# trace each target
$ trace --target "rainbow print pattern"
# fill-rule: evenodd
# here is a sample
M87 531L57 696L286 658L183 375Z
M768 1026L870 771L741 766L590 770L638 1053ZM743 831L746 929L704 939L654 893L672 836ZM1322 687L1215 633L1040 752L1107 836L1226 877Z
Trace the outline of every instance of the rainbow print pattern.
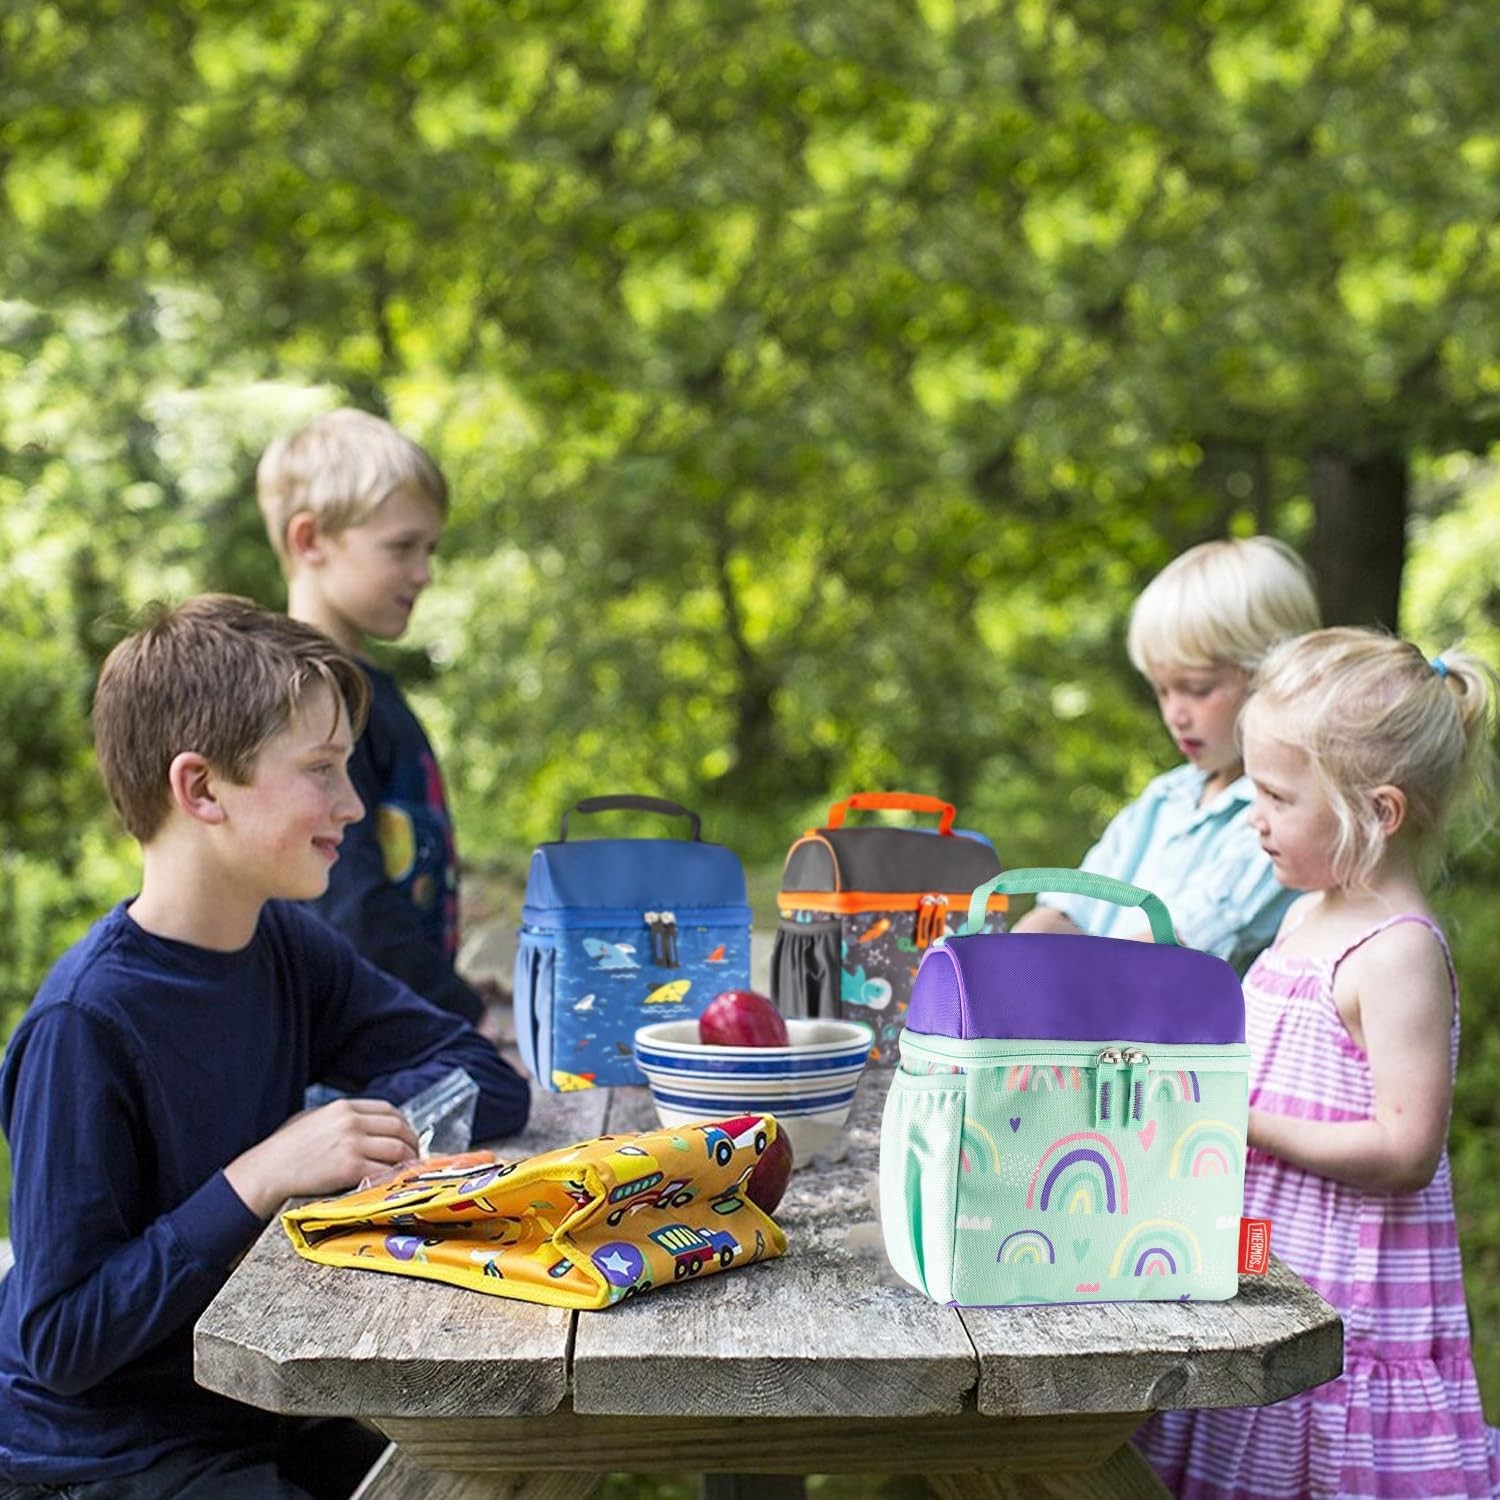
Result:
M895 1269L934 1299L963 1306L1130 1300L1224 1300L1238 1290L1237 1258L1246 1144L1248 1055L1244 1047L1194 1048L1142 1044L1151 1057L1101 1121L1096 1064L1078 1045L927 1038L908 1032L903 1039L903 1065L893 1076L882 1129L881 1194L888 1249Z
M1175 1072L1152 1070L1146 1096L1148 1100L1165 1099L1180 1102L1201 1102L1201 1092L1197 1072L1185 1070Z
M1242 1174L1246 1147L1244 1134L1225 1121L1213 1119L1194 1122L1178 1137L1172 1149L1169 1165L1169 1174L1173 1179L1185 1174L1193 1178Z
M1061 1089L1082 1090L1082 1072L1077 1066L1044 1066L1018 1065L1008 1069L1004 1086L1007 1091L1020 1092L1052 1091Z
M1202 1247L1196 1235L1186 1225L1163 1219L1153 1219L1144 1222L1129 1231L1120 1241L1110 1262L1110 1276L1115 1278L1125 1275L1148 1276L1201 1274L1203 1263Z
M999 1144L992 1133L979 1120L966 1120L963 1129L964 1152L961 1164L965 1172L972 1170L972 1161L976 1159L982 1164L989 1162L993 1164L993 1170L998 1172L1003 1167ZM977 1157L973 1154L977 1143Z
M1001 1242L996 1259L999 1264L1012 1265L1028 1265L1055 1264L1056 1256L1054 1247L1050 1239L1039 1230L1018 1230L1011 1233Z
M1067 1213L1128 1212L1128 1184L1124 1164L1116 1147L1099 1132L1080 1132L1060 1138L1047 1149L1032 1175L1025 1206L1047 1213L1050 1201L1065 1203ZM1036 1188L1041 1180L1040 1196Z

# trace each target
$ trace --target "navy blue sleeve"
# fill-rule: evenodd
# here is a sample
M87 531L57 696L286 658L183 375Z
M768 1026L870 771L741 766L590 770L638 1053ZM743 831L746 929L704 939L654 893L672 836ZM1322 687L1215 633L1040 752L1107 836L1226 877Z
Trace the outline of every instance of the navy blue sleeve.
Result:
M349 764L349 775L366 810L364 818L346 829L326 895L316 903L317 913L351 940L362 956L440 1008L476 1023L485 1010L481 997L458 973L440 943L436 942L407 897L387 878L384 856L378 840L376 812L382 797L381 778L373 756L370 733L364 734L357 743Z
M183 1202L149 1223L141 1224L143 1193L140 1163L151 1149L151 1129L119 1082L128 1076L119 1040L105 1023L74 1008L57 1006L17 1030L6 1059L3 1112L12 1153L13 1175L10 1228L17 1254L6 1295L15 1302L21 1356L36 1381L66 1396L85 1391L199 1317L225 1281L232 1264L264 1227L217 1171Z
M298 970L313 986L315 1004L312 1060L315 1078L351 1092L400 1104L461 1065L479 1088L472 1134L477 1141L513 1134L524 1128L530 1109L529 1084L467 1023L431 1005L398 980L359 956L347 940L297 913L307 925L302 935L307 950L298 956Z

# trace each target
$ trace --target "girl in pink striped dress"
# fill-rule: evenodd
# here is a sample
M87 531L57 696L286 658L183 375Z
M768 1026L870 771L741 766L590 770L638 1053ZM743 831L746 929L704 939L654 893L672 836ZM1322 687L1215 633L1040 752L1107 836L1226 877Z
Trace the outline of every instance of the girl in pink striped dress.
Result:
M1161 1413L1138 1440L1163 1480L1178 1496L1227 1500L1437 1496L1474 1500L1500 1495L1500 1435L1485 1426L1472 1361L1446 1141L1459 1038L1458 992L1447 946L1423 894L1422 871L1438 846L1448 812L1486 752L1495 703L1494 676L1473 658L1451 652L1430 662L1408 643L1368 631L1333 628L1287 642L1265 660L1241 722L1246 769L1257 789L1251 820L1282 884L1309 893L1289 911L1275 942L1253 965L1244 982L1252 1073L1244 1213L1272 1220L1272 1248L1342 1314L1346 1361L1341 1378L1269 1408Z

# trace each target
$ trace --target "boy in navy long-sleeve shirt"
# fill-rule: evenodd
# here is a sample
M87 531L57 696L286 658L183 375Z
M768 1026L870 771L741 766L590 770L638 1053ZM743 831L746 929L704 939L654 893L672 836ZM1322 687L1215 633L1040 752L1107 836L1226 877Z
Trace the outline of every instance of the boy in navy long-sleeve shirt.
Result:
M453 830L437 760L424 730L392 677L367 661L368 640L396 640L405 632L417 599L431 580L431 560L447 517L448 491L442 472L423 448L372 414L346 408L324 414L267 448L257 469L257 498L272 546L288 581L288 614L323 631L364 669L373 695L369 715L350 764L350 776L367 812L346 834L343 855L315 909L350 939L367 959L403 980L430 1002L498 1032L501 1020L484 1012L499 996L483 994L457 973L458 875Z
M471 1028L360 958L348 941L296 904L321 895L346 830L362 813L346 768L368 695L363 673L317 631L239 599L211 596L191 601L121 643L106 662L93 709L100 762L112 799L144 852L140 894L107 915L55 966L9 1044L0 1071L0 1122L12 1146L14 1269L0 1284L0 1496L41 1494L62 1485L72 1497L347 1496L381 1443L356 1424L318 1423L312 1465L305 1468L308 1430L199 1389L192 1380L191 1326L285 1198L340 1191L415 1154L417 1142L395 1105L461 1064L479 1085L474 1134L484 1139L521 1129L529 1107L526 1085ZM328 1082L354 1096L301 1112L305 1089Z

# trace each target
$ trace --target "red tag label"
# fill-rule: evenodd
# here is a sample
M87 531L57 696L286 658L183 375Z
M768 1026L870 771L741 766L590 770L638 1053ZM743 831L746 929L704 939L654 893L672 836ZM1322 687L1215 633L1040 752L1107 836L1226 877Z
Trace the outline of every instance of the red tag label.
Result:
M1242 1218L1240 1224L1238 1269L1240 1274L1264 1275L1268 1272L1271 1232L1271 1220Z

